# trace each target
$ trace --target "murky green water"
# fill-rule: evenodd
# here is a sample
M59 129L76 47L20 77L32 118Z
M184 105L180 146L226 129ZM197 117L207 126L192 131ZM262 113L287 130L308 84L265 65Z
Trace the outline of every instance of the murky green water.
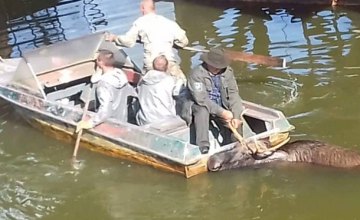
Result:
M79 155L85 165L82 170L74 171L69 162L73 150L71 145L56 141L29 127L8 105L0 100L0 219L206 219L327 219L331 220L346 219L360 219L359 200L360 171L346 171L320 167L298 165L239 170L206 174L187 180L182 177L124 161L107 157L80 148ZM170 16L174 12L179 23L187 30L191 45L209 47L219 45L233 49L286 58L289 63L287 69L266 68L262 66L237 63L232 64L236 72L241 95L244 99L282 110L296 128L292 135L292 139L318 139L345 147L359 149L360 95L360 9L355 8L305 7L274 5L255 5L236 3L215 5L204 1L179 1L175 1L175 10L171 2L161 2L160 11ZM16 57L27 51L42 45L70 39L97 31L108 30L118 33L124 32L138 15L138 0L38 1L0 0L0 55L6 57ZM199 63L199 54L181 50L184 71Z

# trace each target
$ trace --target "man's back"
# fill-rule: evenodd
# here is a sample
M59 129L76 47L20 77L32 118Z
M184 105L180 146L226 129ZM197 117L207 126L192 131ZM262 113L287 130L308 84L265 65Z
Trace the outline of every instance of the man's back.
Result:
M154 122L158 121L163 120L169 117L176 117L175 105L175 101L173 97L173 93L175 85L175 81L173 77L164 72L154 70L150 70L143 78L138 87L138 95L140 107L139 111L136 116L137 121L139 125L143 125Z
M126 46L131 47L137 39L139 37L141 41L144 45L144 61L145 67L151 67L153 59L160 54L165 55L169 61L176 61L177 59L173 47L174 43L180 46L184 46L188 43L188 39L186 37L185 31L180 28L178 24L160 15L153 13L149 13L137 19L134 23L131 29L124 35L119 36L117 39L118 44Z
M124 88L128 86L128 82L125 74L122 70L114 68L113 70L105 72L105 73L98 77L98 79L93 79L93 81L98 80L96 87L96 96L98 101L100 105L96 115L94 118L95 125L103 121L107 118L113 117L114 119L118 115L118 111L123 111L119 107L121 103L120 98ZM123 119L122 117L122 121L126 121Z
M133 47L139 39L144 45L144 73L152 69L152 62L158 55L164 55L168 61L168 68L166 72L175 77L184 84L186 84L186 78L180 67L180 59L176 50L172 47L175 45L181 48L185 47L188 43L188 39L185 32L176 22L155 13L155 4L153 0L142 0L140 6L141 11L143 16L137 19L126 34L118 36L111 34L107 35L106 40L114 42L118 45L128 47Z
M139 18L134 22L134 26L138 33L140 40L144 45L144 58L145 66L150 67L152 64L152 60L160 54L164 54L169 61L177 61L176 53L173 48L173 44L179 44L179 46L185 46L188 42L186 36L185 31L180 28L178 24L160 15L153 13L149 13ZM126 41L125 37L120 36L118 41Z

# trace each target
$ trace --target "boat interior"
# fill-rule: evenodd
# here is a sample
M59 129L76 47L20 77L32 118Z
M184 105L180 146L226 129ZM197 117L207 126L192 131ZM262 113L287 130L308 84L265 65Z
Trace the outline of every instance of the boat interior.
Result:
M122 111L120 115L117 119L109 119L112 121L120 121L135 124L136 104L137 95L136 88L142 74L141 70L122 49L117 48L114 44L105 41L102 35L96 35L87 38L90 41L98 42L92 44L84 42L81 39L72 43L77 47L84 47L83 51L74 58L76 55L65 53L66 49L70 49L75 46L64 43L64 45L53 51L46 48L28 56L24 55L17 68L16 72L22 74L29 71L33 77L28 77L20 76L18 81L30 88L39 88L39 96L46 100L66 107L82 109L86 100L90 97L89 112L94 114L97 109L96 97L93 89L90 89L90 81L91 77L95 72L95 52L101 49L111 50L114 54L117 67L122 69L126 73L129 83L119 96ZM245 139L254 140L266 138L273 134L281 132L287 132L293 128L279 111L249 102L244 101L245 110L242 116L243 122L243 127L242 134ZM169 135L177 138L189 143L194 144L193 126L189 126L179 117L168 119L143 126L143 129L150 130L153 132ZM211 128L209 132L211 143L214 149L224 144L224 140L217 126L210 122ZM58 54L67 54L67 56L58 57ZM35 82L30 83L30 78Z
M98 105L94 90L91 90L90 85L91 76L95 73L95 63L93 60L73 66L67 67L43 74L37 76L39 82L42 86L47 100L59 103L59 104L82 109L84 106L89 94L90 94L90 103L88 111L95 113L98 107ZM134 66L130 60L126 60L126 54L121 50L117 50L117 53L120 53L117 67L123 70L127 76L129 83L125 88L122 88L121 97L119 97L121 105L121 113L117 114L117 118L112 118L112 122L120 121L136 125L136 121L135 117L137 109L137 96L136 87L141 77L141 71ZM195 138L192 131L193 127L189 126L179 117L175 117L141 126L143 129L150 130L157 133L166 134L194 144ZM209 132L213 146L217 147L221 145L221 141L220 133L215 126L211 126L211 130Z

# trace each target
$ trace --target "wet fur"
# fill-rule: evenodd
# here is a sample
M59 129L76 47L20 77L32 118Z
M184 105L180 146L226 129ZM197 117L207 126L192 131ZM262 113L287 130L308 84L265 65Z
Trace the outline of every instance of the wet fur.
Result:
M236 147L230 151L224 152L211 156L208 162L208 168L212 171L222 170L259 165L260 164L269 163L277 161L297 162L310 163L332 167L345 168L352 168L360 165L360 153L356 151L339 147L318 141L306 140L299 140L287 144L269 156L264 158L256 158L251 155L240 147Z
M360 165L360 156L359 152L352 150L324 143L325 142L304 140L302 141L296 141L288 144L281 148L284 151L289 155L286 161L295 162L302 162L311 163L328 166L343 168L350 168L355 167Z

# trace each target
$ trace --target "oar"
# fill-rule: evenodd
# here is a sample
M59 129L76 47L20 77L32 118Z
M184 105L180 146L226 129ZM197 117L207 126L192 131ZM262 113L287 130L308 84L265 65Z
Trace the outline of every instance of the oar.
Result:
M240 143L242 147L245 147L250 150L252 154L255 154L257 151L257 149L252 146L246 144L244 139L232 125L229 121L228 126L230 130L231 130L235 137Z
M241 146L246 148L246 149L250 150L251 154L252 154L260 158L263 158L269 156L273 152L279 148L278 146L271 148L267 149L267 148L263 146L258 144L255 141L254 145L250 143L248 144L246 143L244 139L238 132L231 124L232 123L228 123L228 126L229 128L233 133L236 139L240 142Z
M83 129L79 129L81 130L77 133L77 138L76 140L74 149L72 157L72 163L73 167L77 169L79 168L78 166L79 162L77 160L77 154L79 147L81 138L83 131ZM90 87L85 104L83 111L83 115L82 116L81 121L85 120L88 110L89 104L91 100L91 97L93 85L94 84L90 83Z
M228 126L233 134L234 134L235 138L240 142L241 146L241 147L245 147L246 149L250 150L252 154L256 155L260 152L263 153L264 151L264 149L263 149L255 143L255 146L251 144L247 144L245 141L245 140L238 131L234 128L230 122L229 121Z
M264 65L275 67L281 67L286 68L286 60L280 58L261 55L252 54L239 51L225 50L226 54L231 60L238 61L243 61L243 62L259 64ZM190 51L199 52L209 52L209 50L205 49L200 49L192 47L183 47L182 49Z

